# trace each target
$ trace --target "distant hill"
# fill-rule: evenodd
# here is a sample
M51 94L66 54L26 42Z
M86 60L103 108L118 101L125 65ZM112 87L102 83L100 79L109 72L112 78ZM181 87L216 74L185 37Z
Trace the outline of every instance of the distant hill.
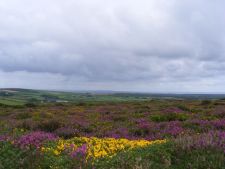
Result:
M184 99L201 100L214 99L221 99L225 98L225 94L162 94L140 93L121 92L107 91L82 91L78 92L70 91L59 91L37 90L28 89L12 88L2 88L0 91L0 104L7 105L22 105L30 103L36 104L37 103L62 103L71 102L71 103L95 101L108 101L112 102L123 101L130 101L158 99L177 99L181 100Z

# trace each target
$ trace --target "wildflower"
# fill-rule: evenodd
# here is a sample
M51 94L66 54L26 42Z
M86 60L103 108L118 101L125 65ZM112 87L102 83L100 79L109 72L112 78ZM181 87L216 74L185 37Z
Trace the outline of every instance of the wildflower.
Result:
M69 153L72 158L83 158L85 157L87 159L92 158L92 159L104 157L111 157L113 156L120 151L124 151L135 148L140 147L144 147L153 144L162 144L166 142L166 140L157 140L153 141L141 140L130 140L122 138L121 139L109 138L103 138L89 137L91 138L83 137L74 137L74 138L66 140L61 139L57 141L56 146L54 147L49 147L41 148L42 151L47 152L51 152L56 155L60 154L64 151L68 153Z
M85 155L87 151L87 145L86 144L82 145L82 146L78 148L74 151L71 153L71 157L74 158L78 156L85 156Z
M40 148L41 144L45 141L55 140L56 138L56 136L50 133L48 133L37 131L38 132L34 132L21 136L19 139L15 140L15 145L16 145L21 148L30 148L31 146L36 148Z
M57 155L61 154L60 153L58 150L54 150L54 154Z

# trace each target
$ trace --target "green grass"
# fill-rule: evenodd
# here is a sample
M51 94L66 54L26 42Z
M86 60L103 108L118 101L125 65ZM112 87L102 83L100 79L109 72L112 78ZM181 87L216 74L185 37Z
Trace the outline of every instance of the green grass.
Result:
M86 92L87 93L71 92L50 91L42 90L19 89L0 89L0 103L8 105L21 105L32 102L32 103L36 103L41 104L39 103L54 102L62 102L64 101L73 103L92 102L111 102L115 103L116 102L139 101L144 101L153 99L161 99L166 100L170 98L171 99L204 99L202 98L207 99L224 98L225 96L225 95L179 95L173 94L169 95L163 94L154 94L126 93L110 93L104 94L106 93ZM202 103L209 103L209 101L205 101Z
M140 101L144 100L148 100L151 98L149 97L123 95L105 94L84 93L63 92L53 91L32 90L24 89L5 89L7 90L2 89L1 91L0 89L0 102L1 104L10 105L23 105L27 103L36 103L41 104L39 103L54 102L69 102L73 103L92 102L118 102L131 101L135 101L139 100Z
M22 100L10 99L0 99L0 104L12 106L18 106L23 105L26 103Z
M125 152L120 152L115 156L111 158L103 158L96 161L94 163L95 168L102 169L207 169L205 168L212 169L225 169L225 156L222 150L221 151L210 149L203 149L189 150L185 151L183 150L179 150L175 143L169 142L165 144L153 145L143 148L138 148Z

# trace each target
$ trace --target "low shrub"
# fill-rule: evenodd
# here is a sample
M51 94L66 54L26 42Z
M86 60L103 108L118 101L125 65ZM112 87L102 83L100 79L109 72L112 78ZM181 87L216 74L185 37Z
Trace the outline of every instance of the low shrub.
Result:
M29 102L27 103L23 106L31 108L36 107L37 107L37 104L35 103Z
M26 119L24 120L17 125L18 128L22 128L28 130L34 130L38 129L38 125L37 122L36 122L31 119Z
M52 132L61 127L62 124L58 121L60 120L53 119L51 120L47 120L39 123L38 128L43 131L50 132Z
M106 168L115 169L140 169L138 168L145 169L160 169L158 168L164 169L168 169L171 165L171 158L172 147L170 143L166 143L166 144L148 146L144 148L138 148L124 152L121 152L117 154L117 155L110 158L106 158L98 159L100 160L94 162L94 168L103 169L108 169Z
M17 148L9 142L1 142L0 140L0 168L3 169L18 169L27 168L34 169L38 168L36 162L38 158L37 159L36 154L35 152L30 150L28 152L25 148L24 150Z
M63 128L59 128L55 130L55 134L59 136L60 137L64 137L62 138L67 139L77 136L79 136L79 131L76 129L69 127L61 127Z
M176 120L180 121L184 121L187 120L189 116L187 114L181 113L166 113L164 114L155 114L150 116L150 119L155 122L159 122L174 121L178 121Z
M21 112L23 113L19 113L16 115L16 119L27 119L32 117L31 113L27 112Z
M114 118L113 116L113 121L118 122L119 121L123 122L127 120L127 117L121 116L115 116Z
M177 107L182 110L185 111L190 111L190 108L186 107L188 106L182 105L178 105Z
M209 105L213 102L210 100L202 100L201 103L201 105Z

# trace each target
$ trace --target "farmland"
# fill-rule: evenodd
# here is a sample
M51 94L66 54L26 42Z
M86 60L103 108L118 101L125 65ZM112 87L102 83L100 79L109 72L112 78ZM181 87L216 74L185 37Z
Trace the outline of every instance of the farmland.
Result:
M0 100L0 168L9 169L25 168L36 169L65 169L83 168L86 169L93 168L98 169L156 169L160 168L164 169L203 169L207 168L214 169L225 169L225 101L223 96L204 96L207 100L201 95L191 97L186 95L167 96L136 94L104 94L82 93L39 91L19 89L8 90L4 89L1 93Z

